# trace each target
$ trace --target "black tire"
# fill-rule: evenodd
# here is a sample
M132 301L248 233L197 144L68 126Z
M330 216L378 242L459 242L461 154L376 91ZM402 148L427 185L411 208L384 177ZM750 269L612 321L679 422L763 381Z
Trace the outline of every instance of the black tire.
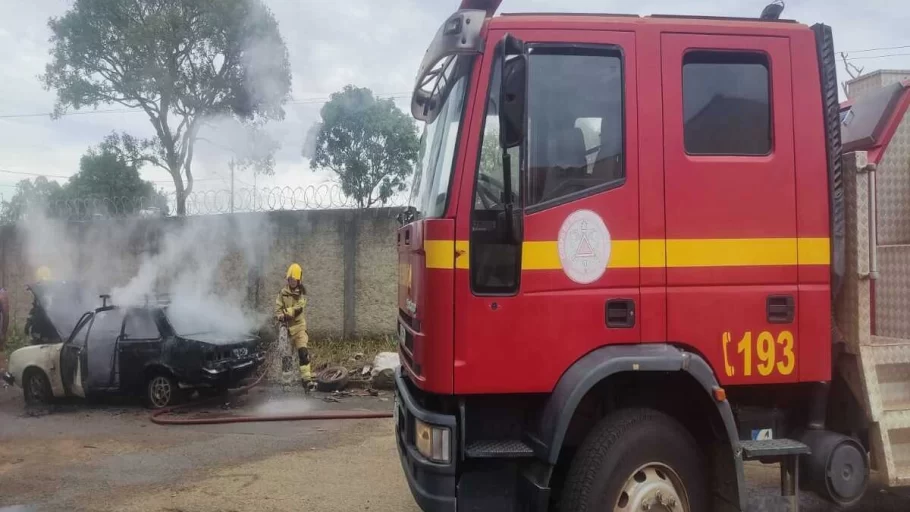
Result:
M316 386L319 391L329 392L343 389L347 386L349 379L349 373L347 369L343 367L330 367L317 374L316 379Z
M36 368L28 368L23 375L23 393L25 401L27 405L34 405L47 404L51 402L53 398L53 394L49 380L45 373L41 370Z
M673 490L679 499L678 510L693 512L708 510L708 483L705 477L705 467L696 442L680 423L663 413L649 409L624 409L611 414L599 422L588 435L571 464L561 496L560 510L566 512L589 512L600 511L613 512L641 510L645 502L654 505L656 499L669 500L666 486ZM658 499L654 494L658 485L665 489Z
M160 409L176 405L180 400L182 393L175 379L169 374L162 372L158 372L150 375L146 381L145 390L145 402L147 407L151 409Z

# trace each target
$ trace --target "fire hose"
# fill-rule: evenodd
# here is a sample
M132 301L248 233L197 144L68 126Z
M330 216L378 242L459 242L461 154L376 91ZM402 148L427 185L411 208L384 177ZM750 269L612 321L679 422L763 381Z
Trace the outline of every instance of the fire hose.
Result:
M352 419L380 419L393 417L392 412L358 411L328 411L279 415L247 416L219 416L200 418L170 418L164 416L186 408L195 407L216 401L224 397L213 397L161 409L153 413L149 418L153 423L161 425L205 425L239 423L323 420ZM259 384L266 375L266 370L250 384L230 391L230 395L237 395L247 392Z
M200 418L168 418L163 416L185 408L194 407L215 401L222 397L215 397L162 409L152 414L149 419L154 423L161 425L205 425L239 423L295 421L351 419L375 419L390 418L394 415L389 412L359 411L331 411L278 415L248 416L220 416ZM263 372L254 382L246 386L232 390L231 394L237 395L246 392L258 385L267 373Z

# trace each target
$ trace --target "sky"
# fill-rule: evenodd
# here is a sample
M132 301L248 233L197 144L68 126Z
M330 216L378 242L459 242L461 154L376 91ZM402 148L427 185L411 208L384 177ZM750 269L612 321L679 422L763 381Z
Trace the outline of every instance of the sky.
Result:
M312 171L300 152L308 129L319 120L319 109L328 96L348 84L371 88L378 95L392 97L406 113L414 76L424 52L443 20L457 8L460 0L264 0L277 19L288 48L293 79L291 103L286 106L286 119L267 128L282 146L277 155L275 176L254 177L251 171L235 174L235 187L296 187L330 182L332 174ZM138 136L150 136L153 130L143 113L83 113L54 120L47 114L53 109L56 93L44 89L38 79L49 59L47 18L65 14L72 0L0 0L0 125L0 196L9 199L18 181L39 174L61 182L78 171L79 158L112 131L125 131ZM784 16L808 24L823 22L833 27L837 51L847 51L852 63L868 71L910 68L910 4L904 0L788 0ZM630 3L612 0L505 0L499 12L599 12L641 14L688 14L757 17L768 0L715 0L709 3L690 0L642 0ZM229 190L228 152L221 146L230 145L220 133L212 132L203 134L214 143L199 142L194 163L197 191ZM167 192L174 187L166 171L146 166L141 175ZM849 78L840 64L839 80ZM99 109L123 109L115 105Z

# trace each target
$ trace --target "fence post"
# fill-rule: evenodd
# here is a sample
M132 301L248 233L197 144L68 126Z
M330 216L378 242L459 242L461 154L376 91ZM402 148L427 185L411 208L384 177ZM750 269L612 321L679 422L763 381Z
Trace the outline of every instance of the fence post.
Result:
M350 339L356 331L356 275L359 229L359 225L361 221L361 210L356 210L344 216L346 220L342 223L343 265L344 276L343 305L343 338Z

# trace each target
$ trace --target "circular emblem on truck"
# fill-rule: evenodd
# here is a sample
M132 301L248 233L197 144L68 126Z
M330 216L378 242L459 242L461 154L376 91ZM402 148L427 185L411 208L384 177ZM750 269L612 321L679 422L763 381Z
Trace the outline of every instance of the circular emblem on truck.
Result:
M589 210L578 210L569 215L562 224L558 237L558 250L562 268L569 279L580 284L588 284L597 280L604 274L610 258L611 248L611 239L608 229L599 215Z

